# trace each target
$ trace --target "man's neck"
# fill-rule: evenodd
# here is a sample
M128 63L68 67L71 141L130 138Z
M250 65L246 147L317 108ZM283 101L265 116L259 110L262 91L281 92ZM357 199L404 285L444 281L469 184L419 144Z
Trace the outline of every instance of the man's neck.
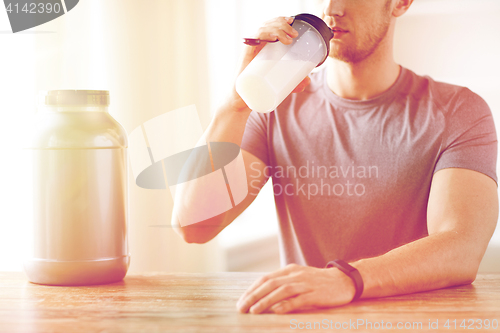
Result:
M327 60L327 83L330 89L337 95L343 98L357 100L365 100L373 98L381 94L390 88L396 81L400 73L401 67L393 60L391 47L381 47L370 56L364 60L356 64L346 63L330 57Z

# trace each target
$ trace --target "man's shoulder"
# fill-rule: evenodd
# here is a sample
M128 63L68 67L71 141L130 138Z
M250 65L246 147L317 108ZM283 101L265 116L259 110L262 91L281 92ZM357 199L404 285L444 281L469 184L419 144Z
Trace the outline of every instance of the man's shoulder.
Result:
M419 75L408 69L404 68L406 77L404 86L401 93L410 95L413 98L420 101L427 101L433 104L443 112L446 113L452 112L458 108L464 107L477 109L479 107L485 109L489 109L484 99L467 87L439 80L436 80L428 75Z

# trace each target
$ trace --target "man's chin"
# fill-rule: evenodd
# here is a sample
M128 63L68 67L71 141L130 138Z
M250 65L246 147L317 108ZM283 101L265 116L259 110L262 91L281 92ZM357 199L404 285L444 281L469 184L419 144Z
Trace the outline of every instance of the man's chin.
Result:
M335 60L351 64L355 62L352 55L350 54L346 54L342 52L337 52L334 50L330 50L329 56L328 57L334 60Z

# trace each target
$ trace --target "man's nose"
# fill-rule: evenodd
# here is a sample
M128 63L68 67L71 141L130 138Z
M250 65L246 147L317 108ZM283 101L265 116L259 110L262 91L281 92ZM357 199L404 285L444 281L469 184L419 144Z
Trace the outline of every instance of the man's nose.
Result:
M345 12L346 2L350 0L327 0L325 1L324 10L324 15L327 16L340 16L340 17L344 16Z

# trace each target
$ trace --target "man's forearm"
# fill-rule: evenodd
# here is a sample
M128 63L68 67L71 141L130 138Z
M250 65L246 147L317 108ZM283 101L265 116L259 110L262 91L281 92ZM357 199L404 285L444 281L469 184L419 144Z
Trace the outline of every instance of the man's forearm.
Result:
M247 108L241 109L234 107L228 102L220 108L217 111L213 119L204 134L203 137L206 142L228 142L235 143L240 147L243 136L247 120L250 114L251 110Z
M178 233L189 243L203 243L212 239L240 213L245 204L227 210L221 214L221 203L228 200L227 188L220 189L220 178L208 177L197 177L195 181L185 182L177 186L172 215L172 223ZM236 144L240 147L250 110L246 108L242 109L233 108L229 102L219 109L200 141L199 145L206 143L209 148L211 142L227 142ZM203 155L193 155L185 163L183 172L188 175L195 174L200 165L207 162L198 160L201 158L207 158ZM240 180L241 184L245 183L246 179ZM209 156L211 161L213 157Z
M471 283L475 278L479 264L486 248L477 244L473 239L464 234L460 234L455 231L446 231L425 237L392 250L380 256L372 258L360 260L350 264L359 270L364 280L364 290L362 298L380 297L431 290L456 285Z

